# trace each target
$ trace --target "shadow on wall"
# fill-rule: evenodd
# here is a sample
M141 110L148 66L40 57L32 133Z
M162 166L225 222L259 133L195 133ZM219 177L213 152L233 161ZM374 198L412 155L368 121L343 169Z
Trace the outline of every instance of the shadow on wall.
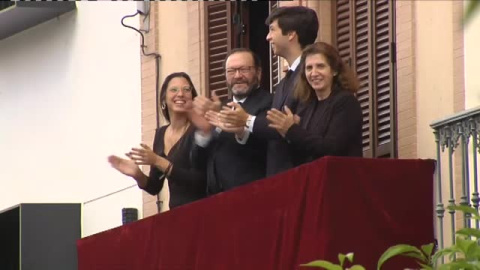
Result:
M77 8L75 10L33 27L0 41L0 57L2 63L0 66L0 95L4 95L12 85L19 86L18 88L14 89L13 94L17 93L18 95L30 92L37 92L41 89L30 87L36 83L24 83L35 77L43 75L50 77L55 74L56 80L66 80L69 76L68 72L69 70L71 56L77 27ZM52 66L51 56L47 53L42 52L42 48L48 48L49 51L55 50L57 59L61 59L64 61L58 61Z

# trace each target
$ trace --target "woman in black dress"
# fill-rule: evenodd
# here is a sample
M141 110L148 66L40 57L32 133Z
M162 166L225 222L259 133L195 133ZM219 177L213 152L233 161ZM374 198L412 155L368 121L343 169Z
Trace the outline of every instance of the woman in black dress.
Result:
M305 48L302 54L300 66L300 75L293 94L300 101L295 116L286 106L283 112L272 108L267 114L267 118L270 123L270 127L274 128L288 141L295 165L299 165L327 155L334 156L349 156L362 157L362 112L360 104L354 94L358 90L359 84L357 79L349 68L342 60L337 50L327 43L319 42Z
M160 127L156 131L152 149L143 143L137 148L132 148L130 152L126 154L130 159L125 159L112 155L108 159L112 166L120 172L133 178L140 188L153 195L158 194L162 189L165 179L168 179L170 194L170 209L206 197L206 180L205 173L192 167L189 156L195 128L190 123L187 116L190 109L193 98L198 95L189 76L185 73L179 72L168 75L161 88L160 97L161 110L163 115L170 124ZM148 176L141 171L138 165L150 165L150 172Z

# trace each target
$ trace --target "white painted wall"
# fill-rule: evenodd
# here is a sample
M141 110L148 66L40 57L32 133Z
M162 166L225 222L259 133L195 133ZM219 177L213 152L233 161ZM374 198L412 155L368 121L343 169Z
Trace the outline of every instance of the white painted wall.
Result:
M464 50L465 56L464 60L465 68L465 106L467 110L474 107L480 106L480 78L479 74L480 68L480 54L479 50L480 46L480 12L477 11L472 20L465 26L464 33ZM465 6L468 1L464 1Z
M106 160L109 154L122 154L141 141L140 62L139 35L131 29L124 28L120 23L121 18L136 11L136 2L77 2L77 10L0 41L0 165L0 210L21 203L53 203L94 201L84 206L84 234L92 234L121 224L121 207L137 207L141 212L142 202L140 189L132 186L134 182L111 168ZM138 28L138 18L127 19L128 24ZM95 199L127 187L131 188L100 199Z
M142 218L142 205L141 194L137 186L135 185L126 188L118 192L90 201L85 202L83 206L82 221L83 219L82 234L83 236L87 236L112 228L122 225L122 208L138 208L138 215L139 219Z

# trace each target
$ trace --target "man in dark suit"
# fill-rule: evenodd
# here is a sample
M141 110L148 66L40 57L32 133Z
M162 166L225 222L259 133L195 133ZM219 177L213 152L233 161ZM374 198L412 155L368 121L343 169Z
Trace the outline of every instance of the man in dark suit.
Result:
M297 102L293 96L293 92L299 69L300 59L303 48L313 43L316 39L319 25L317 16L314 10L301 6L293 7L281 7L274 10L267 19L266 23L269 27L269 32L266 38L271 44L274 54L283 58L287 61L289 68L284 78L275 86L272 107L279 110L283 110L285 105L294 113L296 113ZM267 175L272 175L293 167L292 161L288 144L276 131L268 126L268 122L266 118L266 114L261 114L256 116L245 111L240 108L234 111L222 110L219 117L226 127L235 128L246 126L252 134L251 138L259 138L264 140L268 140L267 163Z
M203 115L212 123L217 124L217 128L213 128L197 117L191 120L198 128L195 134L195 145L192 151L192 158L196 166L205 168L207 172L207 193L212 195L265 177L266 159L266 146L264 142L254 138L248 139L249 133L244 126L227 132L222 131L223 126L215 120L217 116L214 111L220 110L220 105L217 98L210 100L204 97L197 97L194 101L194 109L197 115ZM269 92L259 87L261 78L261 65L259 57L248 49L241 48L232 50L225 59L225 71L227 86L233 97L230 103L223 108L229 110L240 108L252 115L266 112L271 107L272 97Z

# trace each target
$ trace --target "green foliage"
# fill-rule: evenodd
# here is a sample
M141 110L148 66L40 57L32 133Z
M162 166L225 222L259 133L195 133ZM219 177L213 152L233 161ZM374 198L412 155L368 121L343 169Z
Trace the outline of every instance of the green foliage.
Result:
M477 11L480 10L480 1L478 0L470 0L467 5L467 6L464 19L464 24L467 24L474 16Z
M379 270L384 263L391 258L397 256L406 256L414 258L422 269L457 270L463 269L464 270L480 270L480 246L477 239L480 239L480 230L472 228L461 228L456 233L456 240L454 245L440 250L432 254L433 250L433 244L426 245L422 246L420 250L415 247L408 245L396 245L386 250L379 260L377 270ZM464 214L468 214L467 218L479 220L480 216L477 210L471 207L463 206L447 207L451 210L462 211ZM438 265L439 260L444 257L448 257L449 262L441 265Z
M377 270L381 269L385 262L396 256L404 256L412 258L416 261L421 269L428 270L438 269L439 270L480 270L480 229L470 228L463 228L456 231L456 240L454 245L434 252L434 243L421 246L420 249L414 246L402 244L390 247L381 256L377 265ZM317 267L328 270L366 270L362 265L357 265L347 268L344 266L346 261L353 263L354 253L338 254L339 264L334 264L330 262L322 260L313 261L307 264L300 265L302 266ZM471 207L463 206L448 207L448 209L464 212L469 219L480 220L480 216L477 210ZM439 265L439 260L445 257L449 258L449 262Z
M421 247L421 250L416 247L409 245L402 244L391 247L384 252L380 258L377 265L377 269L379 270L385 262L393 257L400 256L404 256L411 257L417 260L420 266L422 266L426 269L433 269L427 265L429 265L431 260L431 255L433 248L433 243L431 244L425 245Z
M327 270L343 270L343 269L340 265L336 265L327 261L321 260L315 260L317 261L313 261L307 264L303 264L300 266L307 266L314 267L323 268Z
M353 253L350 253L346 254L338 254L339 264L334 264L330 262L322 260L317 260L306 264L302 264L301 266L305 266L322 268L328 270L343 270L344 266L345 260L347 260L351 263L353 263L354 254ZM350 270L365 270L364 266L358 265L354 265L348 268Z

